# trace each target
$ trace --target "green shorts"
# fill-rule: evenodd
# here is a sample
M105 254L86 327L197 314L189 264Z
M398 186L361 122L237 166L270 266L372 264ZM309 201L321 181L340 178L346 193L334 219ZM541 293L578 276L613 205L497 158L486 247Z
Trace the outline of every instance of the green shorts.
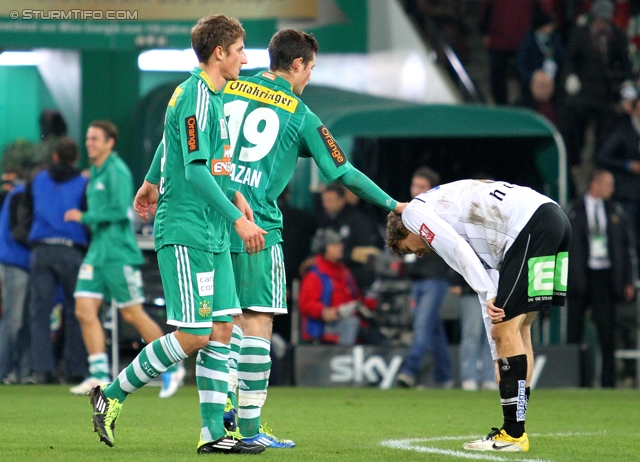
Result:
M279 314L287 314L286 295L286 282L282 248L280 242L253 255L246 253L232 253L232 259L238 296L243 310L247 309L251 311Z
M137 266L125 265L105 265L95 266L91 264L82 264L79 271L75 290L74 297L84 297L104 300L109 301L114 300L118 308L124 308L144 302L143 285L140 271Z
M213 321L231 322L230 316L241 314L239 301L236 293L230 254L228 250L220 253L214 253L178 245L167 245L158 250L157 257L166 303L167 324L185 328L211 328Z

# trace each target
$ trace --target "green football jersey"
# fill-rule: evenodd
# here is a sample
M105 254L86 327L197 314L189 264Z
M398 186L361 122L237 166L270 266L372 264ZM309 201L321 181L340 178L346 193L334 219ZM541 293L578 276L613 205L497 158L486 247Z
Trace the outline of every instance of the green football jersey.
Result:
M228 123L231 148L233 153L231 167L231 188L241 192L253 210L256 224L269 233L265 237L265 248L281 242L282 215L277 205L277 200L292 176L299 157L312 157L325 177L331 182L353 168L328 130L314 113L292 92L290 82L269 72L260 72L254 76L228 82L223 91L224 113ZM244 245L233 229L231 235L231 252L245 252Z
M81 222L89 226L91 230L91 240L89 248L84 260L84 264L100 265L109 264L132 265L140 265L143 261L142 254L137 244L131 223L133 192L133 180L131 172L123 160L116 153L111 153L100 167L92 166L90 170L90 179L87 186L86 193L88 210L82 215Z
M227 192L231 170L229 136L223 112L221 95L204 71L196 67L189 78L176 88L168 104L165 119L163 138L158 149L162 150L160 169L159 196L154 228L155 250L167 245L181 245L217 253L229 248L229 233L230 223L197 194L185 178L185 166L194 161L204 161L223 192Z

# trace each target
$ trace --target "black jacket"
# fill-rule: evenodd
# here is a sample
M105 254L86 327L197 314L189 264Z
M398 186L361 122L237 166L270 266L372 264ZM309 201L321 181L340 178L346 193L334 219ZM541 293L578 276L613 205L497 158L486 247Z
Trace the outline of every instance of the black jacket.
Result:
M575 73L579 78L582 85L581 91L571 98L583 104L600 105L608 105L619 101L619 88L622 82L632 78L631 66L628 54L628 41L626 35L618 26L611 24L610 33L607 45L607 50L605 63L591 36L591 25L576 27L572 32L566 51L564 65L564 77Z
M613 201L605 201L605 211L607 218L607 237L609 258L612 264L610 272L611 280L601 282L611 284L614 296L620 301L624 301L624 287L633 283L636 272L634 242L629 223L620 206ZM579 298L585 295L588 281L589 237L587 214L584 197L582 196L570 203L567 209L567 214L572 226L572 236L569 253L568 298Z
M371 219L355 207L347 204L338 215L332 218L325 214L320 217L319 222L319 228L329 228L337 232L342 237L344 245L344 256L343 261L352 273L360 290L366 292L367 288L374 282L375 276L373 265L366 265L351 259L353 248L362 246L366 247L371 246L382 250L384 246L384 241L378 229L376 222Z
M626 165L628 161L633 160L640 161L640 136L633 127L629 118L624 123L617 128L608 138L598 152L596 157L596 161L598 165L611 171L615 178L615 190L614 197L618 200L640 200L640 175L634 174L627 169Z

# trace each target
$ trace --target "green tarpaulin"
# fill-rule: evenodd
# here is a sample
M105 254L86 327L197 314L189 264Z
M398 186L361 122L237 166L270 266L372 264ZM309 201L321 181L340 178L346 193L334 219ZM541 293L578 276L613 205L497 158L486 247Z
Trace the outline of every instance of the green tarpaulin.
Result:
M384 138L538 138L536 145L536 164L545 183L546 193L563 203L566 199L566 164L564 144L556 128L544 117L530 110L512 107L494 107L475 105L462 105L420 104L345 91L332 88L308 85L301 99L320 117L335 137L342 136Z

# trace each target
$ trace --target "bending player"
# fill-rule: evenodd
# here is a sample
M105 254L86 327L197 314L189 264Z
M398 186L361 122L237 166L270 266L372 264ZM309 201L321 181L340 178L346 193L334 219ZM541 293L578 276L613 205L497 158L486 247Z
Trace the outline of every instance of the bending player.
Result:
M565 300L571 226L565 214L555 202L531 189L503 182L462 180L439 186L415 197L401 215L389 214L387 224L387 246L396 254L415 254L419 256L434 251L462 276L479 295L486 328L494 359L497 363L497 373L504 421L501 428L494 428L486 437L462 445L466 450L512 452L529 450L529 440L525 431L525 418L530 392L529 385L533 369L533 356L530 327L538 312L550 310L552 306L562 306Z

